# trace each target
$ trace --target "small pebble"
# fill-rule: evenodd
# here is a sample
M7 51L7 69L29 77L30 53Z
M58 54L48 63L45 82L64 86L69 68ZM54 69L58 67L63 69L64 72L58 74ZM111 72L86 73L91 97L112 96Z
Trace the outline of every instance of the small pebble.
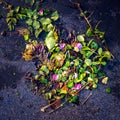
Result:
M14 72L13 75L14 76L17 74Z
M3 31L1 33L0 32L1 36L5 37L7 33L5 32L7 31Z

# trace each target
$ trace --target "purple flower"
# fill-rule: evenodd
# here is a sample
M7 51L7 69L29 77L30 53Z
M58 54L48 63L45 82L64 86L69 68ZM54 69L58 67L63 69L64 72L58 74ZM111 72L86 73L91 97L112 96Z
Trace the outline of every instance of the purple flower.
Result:
M43 9L40 9L39 12L40 15L43 15Z
M57 80L58 79L58 75L57 74L53 74L52 76L52 80Z
M76 73L74 73L75 80L77 77L78 79L78 74Z
M60 49L64 49L64 48L66 44L65 43L61 43L60 45Z
M83 86L80 84L75 84L75 87L74 85L73 90L78 90Z
M75 47L79 49L79 51L82 47L82 44L80 43L75 43Z

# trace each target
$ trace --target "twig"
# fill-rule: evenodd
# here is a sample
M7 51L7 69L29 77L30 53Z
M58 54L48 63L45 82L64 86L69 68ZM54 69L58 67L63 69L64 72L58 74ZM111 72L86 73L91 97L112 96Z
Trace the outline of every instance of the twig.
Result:
M98 21L95 27L96 30L97 28L102 21L100 21L102 20Z
M73 4L76 5L78 9L83 16L86 22L91 29L92 29L92 27L89 21L85 15L81 7L80 3L73 2L72 0L68 0Z
M64 105L64 104L68 102L69 98L67 99L61 104L59 105L61 106L59 106L53 110L48 113L50 114L54 112Z
M47 105L41 108L41 111L44 112L46 111L44 110L50 107L60 100L61 99L58 99L56 100L50 104Z
M90 97L91 95L92 97L92 92L91 90L89 94L82 103L83 104L85 104Z
M94 12L93 12L86 18L88 19L92 16Z

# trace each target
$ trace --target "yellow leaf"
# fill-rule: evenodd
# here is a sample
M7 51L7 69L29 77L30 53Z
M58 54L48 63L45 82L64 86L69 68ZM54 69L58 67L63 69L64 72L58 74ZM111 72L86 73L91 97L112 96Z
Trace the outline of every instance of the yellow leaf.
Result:
M67 94L68 92L68 87L66 85L62 87L60 93L61 94Z
M103 85L104 84L107 84L108 78L109 77L104 77L102 80Z

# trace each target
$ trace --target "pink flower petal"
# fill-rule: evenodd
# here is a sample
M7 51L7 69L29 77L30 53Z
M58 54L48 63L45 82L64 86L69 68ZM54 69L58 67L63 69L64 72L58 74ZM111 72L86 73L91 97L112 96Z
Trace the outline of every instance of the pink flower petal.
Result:
M82 48L82 44L80 43L76 43L75 46L76 47L80 50Z
M64 48L66 44L65 43L61 43L60 45L60 49L63 49Z
M39 14L43 15L43 9L40 9L39 12Z
M75 80L77 77L78 79L78 74L76 73L74 73Z
M75 86L71 89L75 90L79 90L82 86L81 84L75 84Z
M57 80L58 79L58 75L57 74L53 74L52 77L53 80Z

